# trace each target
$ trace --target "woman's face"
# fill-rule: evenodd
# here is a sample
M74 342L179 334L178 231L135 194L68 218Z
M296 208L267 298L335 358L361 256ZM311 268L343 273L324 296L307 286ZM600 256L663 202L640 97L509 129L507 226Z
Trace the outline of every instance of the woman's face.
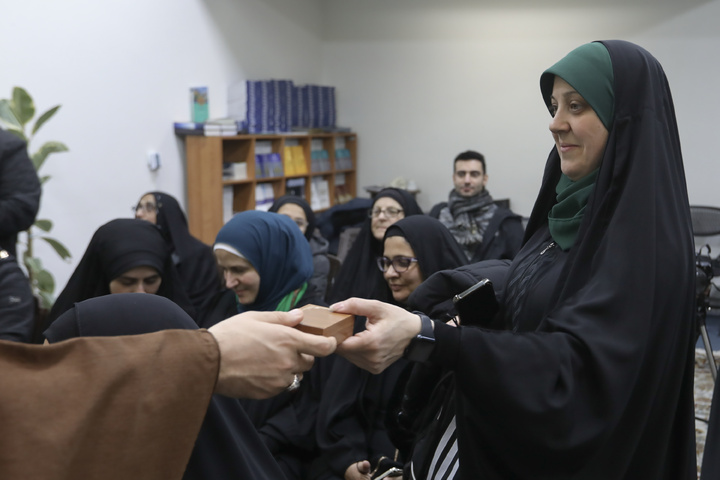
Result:
M278 209L277 213L280 214L285 215L292 219L298 226L303 234L304 235L307 229L308 223L305 213L304 209L298 205L293 203L285 203Z
M574 182L581 179L599 167L603 156L608 137L608 131L592 108L576 90L560 77L555 76L551 100L551 111L553 118L549 127L554 139L561 161L561 171Z
M143 293L156 294L161 284L162 280L161 276L156 269L148 266L139 266L129 270L112 280L109 285L110 294L123 293Z
M223 273L226 287L234 291L240 304L247 305L254 303L258 295L260 284L260 277L256 269L247 260L225 250L214 250L214 252L217 262Z
M392 292L393 298L398 302L404 304L410 295L423 281L422 275L419 266L417 262L411 262L407 270L398 273L391 264L383 274ZM386 239L384 243L384 256L392 260L398 257L416 257L412 248L405 238L400 236L393 236Z
M136 218L148 221L153 224L157 224L157 205L156 201L155 196L151 194L147 194L142 197L136 207L135 214Z
M371 230L375 239L382 241L387 228L404 217L404 212L402 207L395 199L388 197L380 197L373 205L372 210L373 214L371 220Z

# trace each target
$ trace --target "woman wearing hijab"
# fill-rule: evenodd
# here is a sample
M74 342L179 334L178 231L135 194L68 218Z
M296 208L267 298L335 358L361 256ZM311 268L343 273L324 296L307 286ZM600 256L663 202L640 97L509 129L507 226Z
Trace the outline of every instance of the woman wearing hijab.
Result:
M179 279L166 244L157 227L139 219L115 219L101 226L94 234L81 260L54 304L48 316L48 325L76 303L91 298L108 294L137 292L158 294L172 300L194 317L195 312Z
M143 195L134 210L136 218L148 221L158 227L168 245L182 284L186 291L193 306L198 313L203 312L208 303L221 289L222 285L214 257L212 253L212 248L190 234L186 217L177 200L169 194L155 191Z
M370 472L378 467L381 458L392 459L396 457L396 447L387 433L386 419L392 395L407 374L407 361L398 361L380 375L373 375L342 358L337 358L322 396L317 429L318 443L321 448L322 455L314 466L312 478L320 480L340 479L349 480L369 478ZM399 305L405 305L410 294L428 277L438 271L455 268L465 264L466 260L462 250L446 227L436 219L423 215L413 215L400 220L387 228L384 234L383 255L376 258L375 267L384 275L386 294Z
M450 470L432 468L424 479L447 473L463 479L535 478L540 479L696 479L693 394L695 274L692 231L681 150L671 93L661 64L643 48L625 41L603 41L582 45L544 72L540 80L542 96L552 116L550 128L555 144L547 161L541 188L527 227L523 248L510 265L501 313L511 332L449 326L394 307L355 299L334 306L335 310L369 316L368 334L347 339L337 351L376 373L401 355L440 366L454 372L457 384L456 419L445 432L457 434L457 458L447 454L440 444L434 453L435 465L452 465Z
M219 266L224 276L227 290L218 296L202 325L207 328L231 316L247 311L287 311L309 304L324 305L322 298L309 282L313 272L312 255L309 244L295 223L285 215L261 211L246 211L234 215L218 232L213 248ZM273 454L288 478L301 478L304 465L314 454L315 445L313 433L316 419L317 401L321 387L323 371L329 367L329 362L319 361L304 377L297 390L285 392L268 400L240 400L248 416Z
M424 214L411 193L405 190L394 188L386 188L377 193L372 206L368 213L368 217L363 224L344 261L336 277L328 298L328 302L334 302L355 296L363 298L391 301L391 297L382 273L377 269L376 258L382 255L382 243L385 231L392 224L406 217Z
M330 262L327 256L329 243L320 233L316 228L317 222L315 214L308 203L303 198L293 195L286 195L277 199L270 208L269 211L285 215L291 218L298 226L310 245L313 256L313 274L309 282L324 299L327 289L328 277L330 270Z

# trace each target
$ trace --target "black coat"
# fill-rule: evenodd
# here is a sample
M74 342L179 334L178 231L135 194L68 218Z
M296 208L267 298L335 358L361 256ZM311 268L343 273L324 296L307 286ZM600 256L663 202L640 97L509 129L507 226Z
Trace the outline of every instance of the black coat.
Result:
M0 339L23 342L31 342L34 332L35 302L28 279L17 263L14 257L0 249Z
M484 260L497 259L508 259L512 260L519 250L522 244L524 230L521 216L504 207L498 206L483 235L483 242L477 246L472 258L468 263L476 263ZM441 202L432 208L429 215L434 218L438 218L442 209L447 207L447 202Z
M0 129L0 248L5 249L11 256L16 256L17 234L30 228L34 222L38 211L41 194L41 185L34 167L28 155L26 143L14 134Z

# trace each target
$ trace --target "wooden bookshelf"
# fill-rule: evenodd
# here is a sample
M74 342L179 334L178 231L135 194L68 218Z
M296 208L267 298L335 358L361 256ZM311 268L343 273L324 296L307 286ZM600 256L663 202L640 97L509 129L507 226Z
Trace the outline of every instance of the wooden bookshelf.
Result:
M304 197L317 212L356 197L357 136L354 132L337 133L217 136L185 135L187 186L187 210L190 233L206 243L212 244L217 233L224 223L224 218L231 212L224 212L231 198L232 213L257 208L256 192L258 185L270 186L275 199L287 193L287 180L297 179L305 184ZM294 146L303 151L306 173L268 177L258 177L256 170L256 153L278 153L284 165L286 147ZM223 167L231 164L244 164L245 178L237 178L223 174ZM320 185L326 185L328 194L323 204L319 204L320 196L313 197L313 181ZM312 161L314 151L326 151L326 160Z

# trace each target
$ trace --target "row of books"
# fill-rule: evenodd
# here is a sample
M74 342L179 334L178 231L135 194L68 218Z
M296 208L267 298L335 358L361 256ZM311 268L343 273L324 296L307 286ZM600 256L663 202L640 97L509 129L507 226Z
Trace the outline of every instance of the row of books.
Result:
M265 154L255 154L255 178L261 178L278 177L283 176L283 162L279 154L280 153L269 153Z
M311 150L311 172L321 172L330 170L330 166L329 155L327 150L322 149L320 150Z
M310 201L312 210L322 210L330 207L330 201L329 182L325 179L321 177L314 177L311 182L311 197ZM255 186L255 209L258 210L268 211L275 200L275 192L272 183L260 183ZM235 212L233 199L234 193L233 186L225 186L223 189L223 216L225 224L230 219ZM286 180L286 194L306 198L306 178L294 178ZM335 185L335 204L345 203L353 198L350 193L345 184Z
M349 170L353 168L351 154L348 148L341 148L335 150L335 168L338 170Z
M308 170L303 147L300 145L293 145L291 146L285 146L284 150L283 161L286 176L299 175L303 175L308 173Z
M315 85L295 85L293 80L277 79L267 80L247 80L230 85L228 92L228 110L230 115L243 120L243 126L249 133L270 133L289 132L296 128L335 128L336 117L335 87Z

